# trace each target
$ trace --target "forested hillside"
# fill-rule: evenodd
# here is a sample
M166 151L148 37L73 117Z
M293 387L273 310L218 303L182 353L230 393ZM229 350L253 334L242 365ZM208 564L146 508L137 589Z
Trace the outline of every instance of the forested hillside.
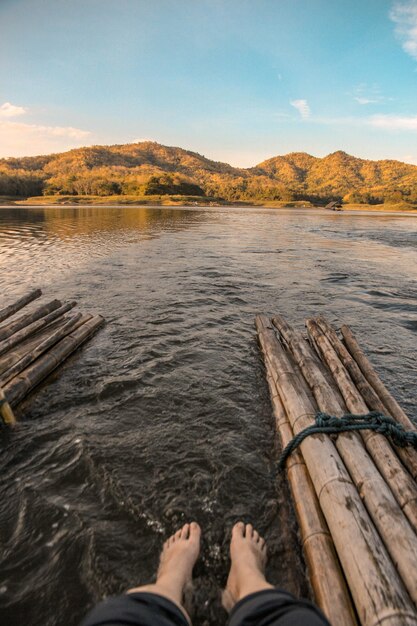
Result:
M269 159L252 168L243 169L210 160L196 153L151 142L133 144L82 148L59 154L35 157L0 159L0 196L75 195L125 195L142 196L169 195L205 196L229 201L249 201L276 200L281 201L304 200L320 203L334 199L357 203L406 202L417 205L417 166L390 160L372 161L356 158L340 151L323 158L314 157L304 153L294 153Z

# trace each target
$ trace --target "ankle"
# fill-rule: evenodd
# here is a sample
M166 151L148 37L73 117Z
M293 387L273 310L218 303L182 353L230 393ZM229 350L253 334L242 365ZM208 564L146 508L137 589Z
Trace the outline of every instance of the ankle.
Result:
M267 581L263 573L259 570L254 569L250 565L241 564L235 569L232 565L233 581L232 585L234 588L234 594L237 600L245 596L263 589L267 589L273 587Z
M254 578L250 580L245 581L239 586L237 596L237 600L240 600L251 594L270 589L274 589L274 586L267 582L263 576L258 579Z

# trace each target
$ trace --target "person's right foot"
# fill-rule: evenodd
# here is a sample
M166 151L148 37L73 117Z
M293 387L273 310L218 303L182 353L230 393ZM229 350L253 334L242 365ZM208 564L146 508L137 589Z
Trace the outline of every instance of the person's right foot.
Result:
M224 594L223 595L223 605L229 612L237 601L249 594L274 587L266 581L264 573L267 558L266 553L266 545L265 541L256 530L255 531L250 523L246 525L242 522L238 522L232 529L232 537L230 545L231 567Z

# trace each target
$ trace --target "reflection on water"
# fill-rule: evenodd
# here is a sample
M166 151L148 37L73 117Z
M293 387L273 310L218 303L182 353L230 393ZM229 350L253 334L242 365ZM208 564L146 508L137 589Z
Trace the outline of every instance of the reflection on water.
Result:
M15 433L1 433L0 542L0 622L16 626L75 625L90 604L104 596L150 580L163 538L186 519L196 518L205 530L202 557L196 569L196 624L222 624L225 618L216 595L227 574L227 533L238 518L253 522L268 539L270 550L269 575L272 581L297 593L308 594L286 487L276 473L271 410L253 325L256 312L280 313L301 328L304 317L322 312L333 322L350 324L381 373L412 416L417 417L413 394L417 324L417 220L412 217L300 211L235 209L61 208L47 209L0 209L0 264L3 300L11 302L36 284L51 298L78 299L81 309L99 311L110 322L81 353L75 355L54 382L33 396L22 411L23 423Z

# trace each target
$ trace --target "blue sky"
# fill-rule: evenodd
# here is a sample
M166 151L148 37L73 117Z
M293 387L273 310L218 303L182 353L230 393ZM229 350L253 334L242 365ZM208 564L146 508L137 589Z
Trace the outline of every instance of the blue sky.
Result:
M320 157L339 149L364 158L394 158L417 164L417 0L0 0L0 156L17 156L56 152L83 145L125 143L149 139L198 151L208 157L246 167L278 154L303 150Z

